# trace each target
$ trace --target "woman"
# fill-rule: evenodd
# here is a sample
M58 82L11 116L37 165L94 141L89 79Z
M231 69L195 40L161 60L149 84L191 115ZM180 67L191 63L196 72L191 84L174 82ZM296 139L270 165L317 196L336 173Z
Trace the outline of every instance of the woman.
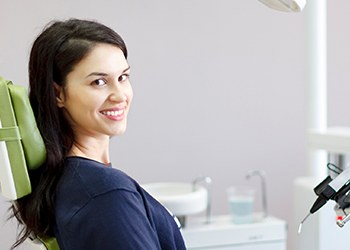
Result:
M127 61L127 49L121 37L108 27L93 21L71 19L67 21L51 23L35 40L31 51L29 64L30 100L37 123L47 148L47 160L39 170L30 173L33 189L32 194L19 200L14 208L16 216L25 226L17 245L31 234L41 237L56 236L61 250L101 249L186 249L177 224L167 210L142 189L138 183L124 173L111 167L109 156L109 141L111 137L123 134L127 125L127 117L133 95L129 79L130 67Z

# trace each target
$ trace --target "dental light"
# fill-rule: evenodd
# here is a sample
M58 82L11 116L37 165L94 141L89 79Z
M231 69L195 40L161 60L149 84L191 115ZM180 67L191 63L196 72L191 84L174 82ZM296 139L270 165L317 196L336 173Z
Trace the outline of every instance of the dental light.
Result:
M306 2L306 0L258 0L263 3L267 6L273 9L281 11L290 12L301 12L305 6Z

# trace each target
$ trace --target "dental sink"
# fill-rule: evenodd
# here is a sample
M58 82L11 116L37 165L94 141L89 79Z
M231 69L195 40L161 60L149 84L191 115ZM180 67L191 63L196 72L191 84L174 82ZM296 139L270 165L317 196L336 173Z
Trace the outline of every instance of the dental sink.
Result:
M192 183L172 182L161 182L159 183L151 183L142 185L143 188L164 206L177 216L185 216L198 213L203 211L207 208L208 200L208 193L207 189L199 185L194 186Z

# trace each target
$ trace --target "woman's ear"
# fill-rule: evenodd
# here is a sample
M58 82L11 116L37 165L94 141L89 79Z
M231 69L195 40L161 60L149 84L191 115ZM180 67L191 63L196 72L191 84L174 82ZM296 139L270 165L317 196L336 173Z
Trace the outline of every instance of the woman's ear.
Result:
M59 108L63 108L64 106L64 100L65 100L64 96L63 87L59 85L55 82L52 84L54 85L55 93L56 97L57 105Z

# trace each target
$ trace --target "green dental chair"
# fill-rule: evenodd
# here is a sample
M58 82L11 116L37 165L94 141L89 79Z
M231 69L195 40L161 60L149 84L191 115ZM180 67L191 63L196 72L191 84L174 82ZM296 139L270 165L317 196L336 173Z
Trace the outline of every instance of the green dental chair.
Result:
M29 101L26 89L24 87L14 85L0 76L0 194L11 200L15 200L31 193L31 185L28 173L28 170L33 170L41 166L46 157L46 151L43 141L36 125L35 119ZM36 238L32 239L28 239L27 243L32 250L59 250L57 242L55 238L41 239Z

